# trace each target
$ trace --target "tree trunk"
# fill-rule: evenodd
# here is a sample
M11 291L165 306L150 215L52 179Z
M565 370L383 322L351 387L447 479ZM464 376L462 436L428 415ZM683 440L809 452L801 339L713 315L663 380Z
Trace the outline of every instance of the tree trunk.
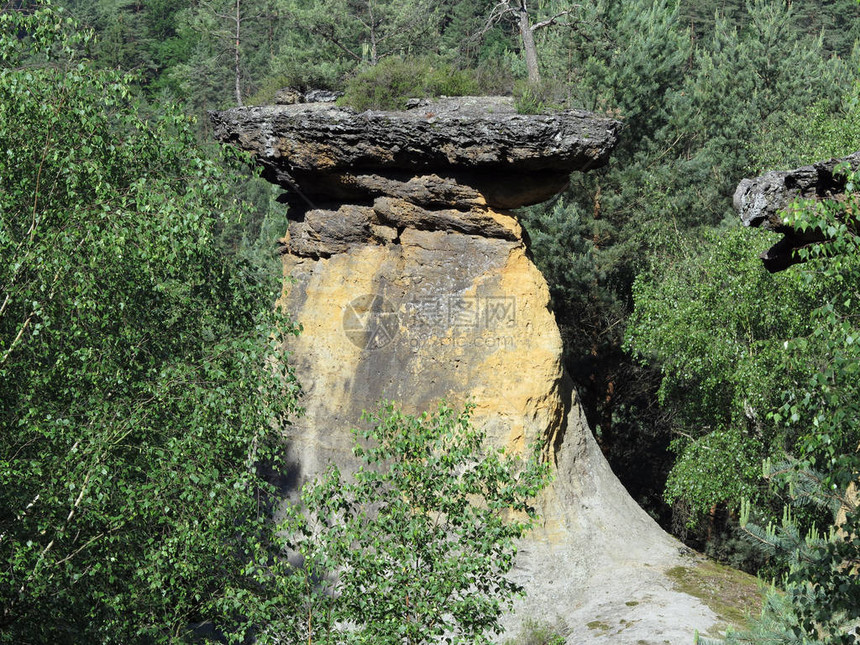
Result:
M240 27L241 23L240 8L240 0L236 0L235 25L235 95L237 106L242 107L241 86L240 81L241 77L240 72Z
M369 23L370 35L370 64L375 67L378 63L377 36L376 30L377 26L373 10L373 6L372 2L368 2Z
M378 54L375 32L371 31L370 57L370 62L371 66L376 66L379 61Z
M525 0L520 2L518 26L522 41L524 54L528 73L528 80L531 85L537 85L541 81L538 63L537 53L532 29Z
M839 535L844 539L848 537L847 533L841 528L846 523L848 514L856 511L857 507L860 506L860 492L856 481L850 483L845 492L844 500L838 512L835 523ZM860 452L860 445L858 445L857 451Z

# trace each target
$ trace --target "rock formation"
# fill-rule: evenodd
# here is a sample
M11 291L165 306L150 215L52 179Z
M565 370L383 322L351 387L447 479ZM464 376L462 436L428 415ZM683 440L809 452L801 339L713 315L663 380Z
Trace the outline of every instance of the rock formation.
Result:
M832 159L787 171L772 171L756 178L741 180L734 196L734 205L745 226L756 227L783 234L783 239L761 255L765 267L772 272L780 271L802 261L796 251L802 247L824 241L826 237L825 233L818 229L799 231L785 224L784 213L795 200L839 199L845 191L845 179L833 173L838 164L846 162L854 169L860 168L860 152L841 159Z
M511 99L459 99L433 103L402 113L356 112L323 103L235 109L213 115L217 137L251 151L264 168L264 177L286 188L291 222L283 244L284 267L288 277L282 303L305 328L293 349L293 363L307 392L295 442L302 470L315 473L328 460L348 461L352 439L347 430L381 398L394 399L415 410L426 409L442 398L475 400L479 422L487 424L498 443L521 451L529 441L546 440L553 447L563 429L568 395L563 390L560 335L550 310L548 286L527 255L522 228L507 209L547 199L565 186L571 170L604 165L616 140L617 122L577 111L537 117L515 114Z
M529 116L516 114L509 98L464 98L415 102L412 111L362 113L322 103L232 109L211 115L217 137L251 152L264 169L264 176L287 190L290 224L282 245L286 281L280 302L304 328L291 347L291 362L304 388L305 415L292 426L290 439L300 482L321 471L330 460L351 467L352 429L362 413L381 399L396 400L411 413L432 409L443 397L458 405L469 399L476 405L474 422L484 426L494 444L519 452L539 440L556 467L556 480L540 501L544 524L524 544L514 573L530 592L509 627L530 616L567 624L568 642L687 643L696 627L706 629L717 621L713 613L692 597L676 592L663 572L671 567L695 565L678 554L679 547L632 501L609 470L592 437L561 362L561 338L550 307L548 285L530 259L523 230L510 209L543 201L564 188L571 170L584 171L606 163L619 129L618 122L579 111Z

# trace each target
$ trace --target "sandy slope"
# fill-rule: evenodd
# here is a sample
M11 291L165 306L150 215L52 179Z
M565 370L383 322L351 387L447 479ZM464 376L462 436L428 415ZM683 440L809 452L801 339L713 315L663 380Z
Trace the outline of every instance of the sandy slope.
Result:
M555 499L546 501L546 508L561 509L560 516L551 517L523 543L512 577L525 587L527 596L516 603L514 614L505 618L507 632L499 642L518 642L522 621L533 620L556 626L556 630L566 635L568 644L588 644L687 645L694 642L695 631L715 633L726 621L698 598L678 590L675 577L667 575L668 571L702 567L705 560L663 531L630 497L610 469L590 433L577 433L576 445L565 445L561 452L557 479L552 488ZM569 419L569 428L585 423L584 418ZM579 406L574 405L570 415L580 417ZM750 594L756 595L755 583L749 578Z

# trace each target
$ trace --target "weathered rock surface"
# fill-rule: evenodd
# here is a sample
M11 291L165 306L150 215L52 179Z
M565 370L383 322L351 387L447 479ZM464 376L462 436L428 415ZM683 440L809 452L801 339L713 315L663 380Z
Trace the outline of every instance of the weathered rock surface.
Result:
M527 256L522 242L446 231L406 228L396 243L362 245L324 259L306 258L290 253L284 255L285 271L290 277L281 302L303 326L303 333L292 346L292 364L305 388L305 417L296 421L293 443L302 473L316 473L330 460L348 463L353 438L347 430L356 425L363 409L370 409L380 399L398 400L414 412L433 408L443 397L462 402L469 396L477 405L476 413L495 443L520 451L535 439L555 438L561 431L566 409L561 390L560 337L548 307L549 295L545 282Z
M511 208L544 200L564 187L571 170L584 170L604 165L616 140L619 122L581 111L568 111L545 115L517 115L511 99L504 97L458 97L425 104L420 108L399 112L362 112L323 103L240 108L210 114L217 138L254 153L264 168L266 178L290 190L299 187L311 207L318 200L354 201L392 194L383 184L387 181L408 183L411 177L434 177L422 183L445 204L445 194L458 191L456 180L452 181L450 170L471 172L468 185L478 189L489 206ZM532 190L511 190L511 181L523 173L531 173Z
M285 282L280 302L304 328L291 345L291 363L303 385L305 414L289 430L298 484L333 462L346 469L352 468L352 431L362 412L389 398L413 413L435 408L440 399L476 405L474 417L494 444L519 453L534 441L542 441L557 478L541 499L542 525L524 543L513 574L529 592L506 623L512 632L528 617L565 623L569 643L689 643L695 627L704 631L719 621L713 612L696 599L676 591L664 571L687 563L679 554L680 544L665 534L629 497L606 464L591 435L570 382L562 370L562 340L550 307L548 286L530 258L521 226L507 208L544 199L565 185L570 169L586 170L604 163L614 143L618 123L579 112L527 117L514 114L509 100L467 98L419 105L420 112L356 114L339 108L298 106L236 109L212 115L219 138L254 152L269 178L304 198L292 201L290 228L282 242ZM588 626L596 621L610 625L603 631Z
M860 152L844 158L829 160L787 171L771 171L759 177L743 179L737 187L734 197L734 205L745 226L756 227L783 234L784 238L761 256L765 267L772 272L783 270L802 261L795 250L805 246L824 241L826 237L823 231L816 229L804 231L796 230L784 223L784 212L797 200L838 199L845 191L845 180L833 174L837 165L847 161L855 170L860 166Z
M343 92L337 92L328 90L314 89L304 92L292 87L286 87L278 90L273 97L273 103L277 105L291 105L299 103L334 103L339 97L343 96Z

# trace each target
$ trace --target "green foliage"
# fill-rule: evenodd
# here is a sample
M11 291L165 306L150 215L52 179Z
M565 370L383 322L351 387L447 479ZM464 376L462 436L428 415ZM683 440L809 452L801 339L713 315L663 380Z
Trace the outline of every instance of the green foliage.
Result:
M621 348L626 320L632 309L634 278L663 258L664 249L678 243L673 231L695 236L696 229L718 225L727 218L735 219L730 200L737 184L754 162L757 138L762 128L776 131L789 115L800 113L817 101L839 98L852 74L844 61L827 60L819 43L801 35L784 3L751 2L736 23L719 14L707 36L692 40L676 5L657 2L611 2L584 7L578 29L580 39L561 39L548 34L544 45L556 54L543 57L556 78L567 78L571 102L622 117L625 129L607 168L573 177L566 199L577 233L561 236L541 248L535 245L535 259L541 269L551 266L553 303L567 343L568 366L579 386L592 427L599 426L605 450L650 434L657 437L652 427L667 421L653 412L653 396L641 395L650 386L651 373L636 370ZM533 209L526 226L529 230L555 227L553 209ZM622 392L619 383L630 378L643 379ZM686 252L694 258L699 249L691 245ZM689 300L682 291L674 301Z
M784 406L772 416L775 420L804 429L800 441L801 453L810 466L831 473L830 483L841 490L856 478L856 450L860 441L860 405L858 386L860 370L860 317L857 313L856 300L860 282L860 244L855 229L860 206L857 190L860 174L843 169L847 174L844 200L825 200L796 204L785 217L789 225L800 230L815 228L826 233L827 241L800 249L798 253L812 261L807 269L834 287L833 292L812 314L813 332L806 337L796 339L788 345L787 366L809 375L786 392Z
M448 63L434 57L412 58L388 57L373 67L368 67L349 80L346 86L344 95L338 102L361 111L369 109L392 110L405 109L406 101L410 98L475 95L480 92L475 74L468 70L458 70Z
M770 243L759 234L736 228L709 233L701 241L682 243L682 258L661 265L650 275L641 275L633 287L636 307L627 325L626 347L635 357L660 364L663 376L658 395L662 405L673 410L674 450L679 454L667 483L666 495L670 502L681 498L702 514L718 503L734 505L741 497L756 498L762 457L776 455L794 444L797 437L769 418L767 413L779 404L780 393L791 381L792 373L783 368L785 340L810 333L809 316L820 291L793 273L769 275L756 256Z
M442 404L435 413L409 416L386 402L377 412L364 416L370 427L357 433L360 440L354 451L364 464L349 481L334 467L302 492L305 515L294 515L303 537L294 546L304 559L306 569L321 588L309 609L319 614L304 637L320 643L425 643L432 642L487 643L487 635L500 633L499 616L521 589L504 575L511 569L516 550L514 542L531 528L536 516L529 502L547 482L549 468L534 454L528 462L484 447L484 435L470 424L471 405L460 413Z
M854 0L813 0L794 5L795 19L798 28L806 34L812 37L821 37L823 42L824 50L828 56L833 55L848 59L860 38L860 5Z
M434 36L438 35L439 22L442 17L435 4L429 0L381 0L376 2L341 0L327 0L310 2L306 0L284 0L283 4L286 16L294 21L294 25L312 37L332 44L344 55L356 61L376 65L388 56L414 54L421 49L422 43L431 43Z
M860 325L854 304L860 280L860 248L853 225L860 202L855 189L860 173L847 173L846 200L824 200L796 204L785 217L794 228L818 227L830 237L826 243L800 250L810 261L806 271L835 286L833 292L812 313L813 332L786 343L785 367L802 376L785 389L785 404L770 415L773 421L798 430L797 458L775 469L766 464L766 473L782 490L794 506L785 509L781 525L762 526L748 520L752 509L744 507L742 520L751 536L788 565L783 598L771 592L765 611L750 632L730 636L730 642L788 642L845 645L857 642L854 633L860 618L860 580L856 574L860 556L860 514L857 502L860 430L858 403L860 352L857 347ZM796 507L811 506L824 509L831 526L823 531L798 521Z
M126 0L70 0L62 4L79 24L94 30L99 37L90 43L90 50L95 64L100 67L117 68L136 73L147 94L157 96L163 93L176 97L180 89L171 70L189 57L198 43L198 35L186 28L182 18L187 12L189 4L186 0L155 0L143 3Z
M825 484L828 477L796 462L788 462L780 470L770 473L771 477L785 486L792 507L786 507L780 523L769 522L766 526L750 521L750 506L745 504L741 520L748 537L772 557L783 559L788 564L788 573L779 581L782 589L772 588L767 591L762 615L752 620L749 629L728 634L726 643L798 643L820 645L850 645L856 642L854 633L860 617L860 590L856 569L860 547L856 502ZM805 531L790 509L810 504L823 508L834 522L837 509L850 509L838 526L822 531L813 526Z
M186 639L195 624L207 623L235 641L274 618L267 612L284 591L270 573L278 542L268 514L276 491L261 473L261 465L281 466L279 425L295 410L298 389L279 350L282 335L295 331L288 321L270 312L273 292L242 263L220 250L214 231L242 211L222 187L232 168L201 156L189 120L169 105L155 121L142 120L127 80L120 72L99 70L75 54L92 36L45 3L30 13L7 11L0 18L0 369L0 643L171 642Z
M560 84L550 81L542 81L538 84L519 81L514 86L513 91L517 113L525 114L540 114L550 111L563 109L563 97L560 91Z
M835 157L843 157L857 151L860 141L860 84L855 83L851 92L835 106L826 101L818 101L800 114L790 115L775 128L762 130L753 162L753 167L762 172L774 169L796 167Z
M562 320L569 320L570 309L586 309L591 284L596 274L601 282L600 268L595 257L595 245L587 236L588 232L582 221L586 216L576 202L570 202L562 197L547 206L542 205L522 210L520 216L530 235L530 247L541 270L552 290L554 303L560 310Z
M716 21L722 19L727 20L733 27L738 27L743 23L745 0L681 0L679 8L680 15L685 24L689 24L693 36L697 38L709 38L713 33Z
M683 134L680 144L684 154L675 163L675 175L666 179L673 184L678 177L694 189L675 199L672 207L678 218L692 217L715 225L725 218L735 218L730 199L740 179L753 170L757 139L762 132L781 132L786 116L800 114L818 101L836 102L854 75L853 69L840 59L826 59L820 40L802 36L797 30L792 9L781 3L757 0L748 2L743 26L735 27L725 18L717 19L711 42L697 51L696 72L689 77L681 95L676 96L673 127ZM797 74L797 69L805 69L802 77ZM669 183L669 190L678 190Z
M438 41L440 54L465 66L479 66L483 63L493 65L502 61L507 53L514 49L513 30L509 24L498 24L488 30L484 31L491 6L483 0L444 0L437 3L444 17L441 23L441 34ZM480 38L476 36L484 30Z
M860 33L860 8L855 0L807 0L801 3L788 3L792 9L792 26L805 38L822 38L825 57L835 55L845 58L850 55ZM713 32L717 20L723 19L734 28L742 28L745 18L745 7L748 3L743 0L682 0L680 4L681 14L686 24L690 25L696 38L708 38Z
M742 434L737 428L726 430L713 430L692 441L686 438L674 442L674 448L679 455L667 480L665 493L668 503L681 499L688 503L697 514L691 515L689 522L694 523L712 508L719 504L736 504L738 499L758 497L758 483L763 446L760 439Z
M282 89L290 87L296 87L292 78L286 75L280 75L266 77L259 86L254 94L247 98L246 104L259 106L270 105L274 103L277 92Z
M755 249L737 233L728 236L742 253L713 255L713 242L683 248L680 277L677 260L662 258L657 246L645 251L657 265L669 265L636 283L632 293L637 306L628 328L628 347L664 373L658 395L676 433L684 433L672 443L678 455L667 485L670 498L690 503L700 513L719 498L734 507L732 495L746 488L745 496L760 491L759 501L766 506L776 501L772 493L759 489L752 465L760 457L798 448L803 432L798 425L786 426L767 414L781 403L781 393L808 368L800 363L786 367L784 342L812 333L817 299L835 290L820 279L805 280L795 275L766 276L755 256L769 243L759 235ZM834 132L832 115L848 111L851 103L840 98L856 76L844 60L826 59L821 42L799 34L795 13L780 3L748 2L744 11L735 3L724 3L693 54L693 67L677 93L667 95L669 118L659 135L673 137L659 157L676 157L663 163L647 162L648 193L636 188L627 201L657 215L656 220L683 230L735 216L728 201L740 178L768 158L779 164L794 154L812 152L809 136L798 134L797 129ZM710 443L726 447L722 458L734 467L721 474ZM751 454L739 456L729 446L749 448ZM839 139L834 133L818 143L826 145ZM820 128L809 117L818 111ZM625 223L628 237L638 233ZM797 69L810 70L799 80ZM703 268L687 275L690 266Z

